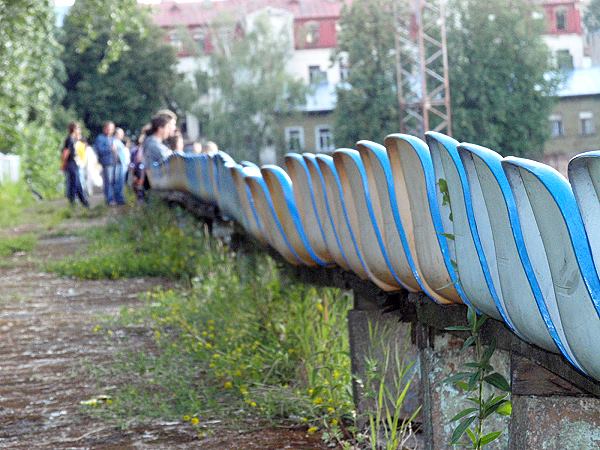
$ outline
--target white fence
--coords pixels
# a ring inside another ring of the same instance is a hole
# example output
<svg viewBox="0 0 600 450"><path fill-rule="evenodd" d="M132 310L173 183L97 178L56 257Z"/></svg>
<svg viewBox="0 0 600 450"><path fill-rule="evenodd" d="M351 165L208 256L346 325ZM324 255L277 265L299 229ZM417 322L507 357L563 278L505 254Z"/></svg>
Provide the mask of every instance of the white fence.
<svg viewBox="0 0 600 450"><path fill-rule="evenodd" d="M18 181L20 177L20 163L21 165L20 157L16 155L7 155L0 153L0 184L11 181L14 182Z"/></svg>

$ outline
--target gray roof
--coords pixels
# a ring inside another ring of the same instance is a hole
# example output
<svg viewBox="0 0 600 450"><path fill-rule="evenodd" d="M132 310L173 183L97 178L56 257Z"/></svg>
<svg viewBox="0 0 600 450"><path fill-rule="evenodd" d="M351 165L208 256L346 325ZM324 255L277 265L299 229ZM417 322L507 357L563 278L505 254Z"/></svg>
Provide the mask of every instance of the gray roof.
<svg viewBox="0 0 600 450"><path fill-rule="evenodd" d="M592 95L600 94L600 66L594 66L596 67L574 69L568 72L565 81L559 89L557 95L559 97L566 97Z"/></svg>

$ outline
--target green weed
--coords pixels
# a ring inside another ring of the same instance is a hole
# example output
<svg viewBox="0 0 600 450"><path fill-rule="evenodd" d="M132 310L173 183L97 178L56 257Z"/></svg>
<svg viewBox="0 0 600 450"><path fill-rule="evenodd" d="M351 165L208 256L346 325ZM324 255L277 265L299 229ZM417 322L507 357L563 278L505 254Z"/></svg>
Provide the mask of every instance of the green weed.
<svg viewBox="0 0 600 450"><path fill-rule="evenodd" d="M293 282L282 275L273 260L266 256L233 254L219 242L204 240L202 250L195 255L196 273L189 291L162 290L149 293L142 310L124 309L114 326L145 327L151 329L156 351L120 360L111 370L136 374L119 392L111 393L114 403L108 408L117 417L146 416L149 411L159 411L163 418L199 417L200 423L208 417L245 419L251 417L278 423L294 423L309 427L310 433L322 429L337 429L354 419L354 405L352 400L350 363L346 316L351 304L349 298L338 289L320 289ZM145 365L143 371L131 366L141 359Z"/></svg>
<svg viewBox="0 0 600 450"><path fill-rule="evenodd" d="M25 234L12 237L0 237L0 256L9 256L21 252L31 252L35 246L37 242L37 237L33 234Z"/></svg>
<svg viewBox="0 0 600 450"><path fill-rule="evenodd" d="M148 208L137 208L116 218L106 226L89 230L86 235L90 243L84 250L61 261L49 263L46 268L65 276L72 276L84 279L114 279L145 276L161 276L178 279L188 279L195 273L197 256L203 245L204 233L194 225L191 218L182 214L173 215L166 206L157 203ZM82 218L96 217L104 212L103 207L80 213Z"/></svg>

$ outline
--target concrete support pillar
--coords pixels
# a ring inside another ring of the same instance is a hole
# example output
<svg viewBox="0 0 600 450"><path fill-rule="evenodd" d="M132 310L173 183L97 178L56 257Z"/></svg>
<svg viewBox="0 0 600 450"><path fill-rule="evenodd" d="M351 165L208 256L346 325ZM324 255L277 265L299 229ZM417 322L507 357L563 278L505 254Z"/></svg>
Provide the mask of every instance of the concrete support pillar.
<svg viewBox="0 0 600 450"><path fill-rule="evenodd" d="M600 398L592 396L560 377L527 359L514 354L511 360L511 375L513 410L510 432L510 450L532 449L565 450L590 450L600 448Z"/></svg>

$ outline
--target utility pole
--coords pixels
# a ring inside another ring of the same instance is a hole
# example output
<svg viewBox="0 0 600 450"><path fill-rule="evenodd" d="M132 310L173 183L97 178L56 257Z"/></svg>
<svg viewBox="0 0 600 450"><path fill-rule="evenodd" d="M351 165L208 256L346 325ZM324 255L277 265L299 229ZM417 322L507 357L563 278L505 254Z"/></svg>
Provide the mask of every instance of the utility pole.
<svg viewBox="0 0 600 450"><path fill-rule="evenodd" d="M446 0L395 0L394 5L394 13L396 25L396 58L397 92L400 114L400 132L421 136L428 130L440 131L451 136L451 113L446 40L445 7Z"/></svg>

